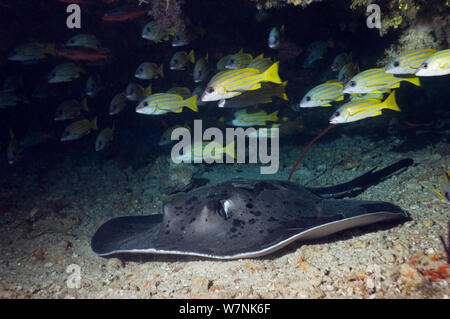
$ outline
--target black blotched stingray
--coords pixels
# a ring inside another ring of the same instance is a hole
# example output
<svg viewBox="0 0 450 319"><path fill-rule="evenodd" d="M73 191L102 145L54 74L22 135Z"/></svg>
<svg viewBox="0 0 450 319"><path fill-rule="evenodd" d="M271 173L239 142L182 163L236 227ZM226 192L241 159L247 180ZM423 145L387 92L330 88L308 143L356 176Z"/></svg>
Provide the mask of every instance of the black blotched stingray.
<svg viewBox="0 0 450 319"><path fill-rule="evenodd" d="M99 228L93 237L91 243L92 251L101 256L117 253L147 253L193 255L221 259L247 258L268 254L296 240L319 238L346 229L383 221L408 219L408 214L400 208L388 202L374 201L335 199L339 197L361 191L404 169L414 162L410 159L405 159L378 171L371 171L349 182L330 187L320 188L307 188L290 182L274 180L257 180L237 179L199 188L183 194L164 204L163 214L120 217L108 221Z"/></svg>

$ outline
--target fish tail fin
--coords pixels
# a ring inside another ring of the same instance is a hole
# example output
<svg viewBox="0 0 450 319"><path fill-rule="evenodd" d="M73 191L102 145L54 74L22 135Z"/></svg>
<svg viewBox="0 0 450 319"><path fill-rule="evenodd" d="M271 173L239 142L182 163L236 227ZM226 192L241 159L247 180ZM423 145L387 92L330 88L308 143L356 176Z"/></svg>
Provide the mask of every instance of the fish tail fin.
<svg viewBox="0 0 450 319"><path fill-rule="evenodd" d="M96 117L92 120L91 124L92 122L92 127L94 130L98 130L97 121L98 117Z"/></svg>
<svg viewBox="0 0 450 319"><path fill-rule="evenodd" d="M55 43L50 43L46 46L45 50L47 53L53 56L57 56L56 55Z"/></svg>
<svg viewBox="0 0 450 319"><path fill-rule="evenodd" d="M152 84L150 83L147 87L146 89L145 87L145 95L148 96L152 95Z"/></svg>
<svg viewBox="0 0 450 319"><path fill-rule="evenodd" d="M285 92L288 81L284 81L280 86L280 92L279 97L280 97L285 100L288 101L288 96L287 98L286 92Z"/></svg>
<svg viewBox="0 0 450 319"><path fill-rule="evenodd" d="M417 77L411 77L413 78L409 78L405 81L407 81L415 85L416 86L420 87L421 86L420 79Z"/></svg>
<svg viewBox="0 0 450 319"><path fill-rule="evenodd" d="M336 101L340 101L344 100L344 94L343 94L337 98Z"/></svg>
<svg viewBox="0 0 450 319"><path fill-rule="evenodd" d="M383 107L389 109L400 112L401 111L398 105L397 104L395 97L395 91L392 91L392 92L386 99L382 104L383 104Z"/></svg>
<svg viewBox="0 0 450 319"><path fill-rule="evenodd" d="M189 53L188 55L189 61L193 64L195 63L195 59L194 50L192 49Z"/></svg>
<svg viewBox="0 0 450 319"><path fill-rule="evenodd" d="M81 105L82 109L86 111L87 112L89 112L89 109L87 103L87 99L86 97L82 100Z"/></svg>
<svg viewBox="0 0 450 319"><path fill-rule="evenodd" d="M260 59L264 58L264 53L261 53L261 54L254 58L253 60Z"/></svg>
<svg viewBox="0 0 450 319"><path fill-rule="evenodd" d="M264 81L272 82L274 83L281 84L282 82L282 81L279 76L278 72L279 62L276 62L269 67L263 74Z"/></svg>
<svg viewBox="0 0 450 319"><path fill-rule="evenodd" d="M270 114L269 113L268 121L277 122L279 121L278 114L279 110L276 110L276 111Z"/></svg>
<svg viewBox="0 0 450 319"><path fill-rule="evenodd" d="M158 73L161 77L162 78L164 78L163 66L162 62L161 64L157 71Z"/></svg>
<svg viewBox="0 0 450 319"><path fill-rule="evenodd" d="M187 107L196 112L198 112L197 99L197 95L194 95L184 101L185 102Z"/></svg>
<svg viewBox="0 0 450 319"><path fill-rule="evenodd" d="M225 154L226 154L232 157L233 158L235 158L235 141L230 142L227 146L226 144L225 150Z"/></svg>

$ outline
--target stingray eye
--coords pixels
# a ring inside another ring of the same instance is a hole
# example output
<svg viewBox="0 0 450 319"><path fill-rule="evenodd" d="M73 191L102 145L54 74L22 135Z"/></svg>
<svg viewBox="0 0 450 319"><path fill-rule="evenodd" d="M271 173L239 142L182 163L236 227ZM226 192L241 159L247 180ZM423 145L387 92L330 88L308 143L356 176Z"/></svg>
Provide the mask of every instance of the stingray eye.
<svg viewBox="0 0 450 319"><path fill-rule="evenodd" d="M394 67L398 67L400 64L400 62L398 61L394 61L393 64Z"/></svg>
<svg viewBox="0 0 450 319"><path fill-rule="evenodd" d="M206 92L211 94L212 93L214 92L214 88L212 87L208 87L206 90Z"/></svg>
<svg viewBox="0 0 450 319"><path fill-rule="evenodd" d="M230 218L232 214L231 207L231 201L227 200L220 200L219 203L218 211L217 211L219 215L223 217L224 219L228 219Z"/></svg>
<svg viewBox="0 0 450 319"><path fill-rule="evenodd" d="M351 87L355 87L356 86L356 82L354 81L352 81L349 83Z"/></svg>

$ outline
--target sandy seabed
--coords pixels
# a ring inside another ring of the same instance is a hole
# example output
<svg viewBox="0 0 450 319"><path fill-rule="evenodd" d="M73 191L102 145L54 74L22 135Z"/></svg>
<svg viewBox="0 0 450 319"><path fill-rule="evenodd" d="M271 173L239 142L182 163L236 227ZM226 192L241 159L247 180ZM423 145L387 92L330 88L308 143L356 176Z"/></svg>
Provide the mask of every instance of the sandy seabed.
<svg viewBox="0 0 450 319"><path fill-rule="evenodd" d="M167 196L159 191L161 168L154 163L137 170L127 169L120 171L112 160L100 165L90 161L76 165L69 158L43 176L30 169L28 174L21 174L13 169L7 187L2 187L0 199L3 206L0 218L0 298L7 298L431 298L448 298L450 294L450 272L439 236L447 237L450 209L430 188L439 188L442 174L450 169L450 157L447 144L440 142L414 150L398 151L402 142L394 137L377 141L343 135L333 141L318 143L311 149L294 175L293 182L309 186L327 186L344 182L360 175L374 167L384 167L402 158L412 158L415 164L406 171L370 188L355 198L361 199L390 201L410 213L412 220L399 224L379 224L349 230L312 242L296 242L274 253L264 257L223 261L192 257L161 255L126 255L104 258L96 256L90 249L90 240L96 229L108 219L120 216L158 213ZM209 180L211 184L224 180L224 176L258 178L259 165L215 165L194 169L196 177ZM280 171L269 178L285 179L302 148L282 148L280 154Z"/></svg>

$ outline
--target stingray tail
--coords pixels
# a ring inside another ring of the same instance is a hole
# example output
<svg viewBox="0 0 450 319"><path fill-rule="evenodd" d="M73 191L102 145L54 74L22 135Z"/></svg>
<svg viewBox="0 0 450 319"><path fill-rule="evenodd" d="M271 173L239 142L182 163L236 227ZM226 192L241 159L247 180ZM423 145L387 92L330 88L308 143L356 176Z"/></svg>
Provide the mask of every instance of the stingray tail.
<svg viewBox="0 0 450 319"><path fill-rule="evenodd" d="M322 197L327 198L337 198L351 196L355 196L371 186L375 185L396 174L403 172L408 167L413 164L413 160L409 158L399 161L385 168L378 170L374 168L368 172L348 182L330 187L318 188L309 188L309 190Z"/></svg>

